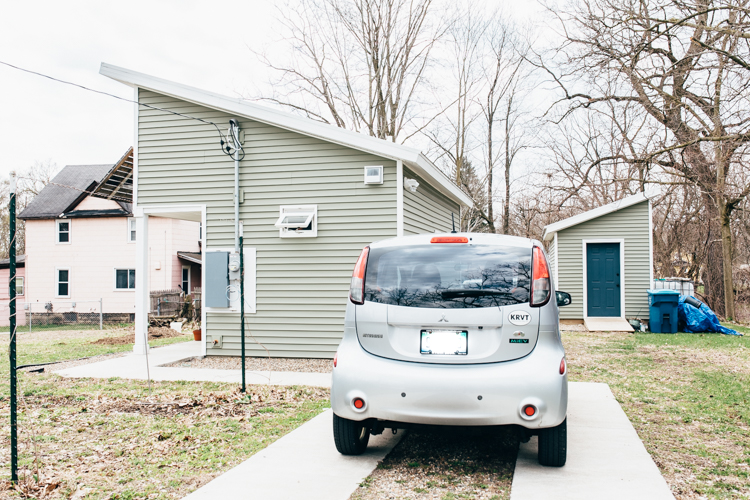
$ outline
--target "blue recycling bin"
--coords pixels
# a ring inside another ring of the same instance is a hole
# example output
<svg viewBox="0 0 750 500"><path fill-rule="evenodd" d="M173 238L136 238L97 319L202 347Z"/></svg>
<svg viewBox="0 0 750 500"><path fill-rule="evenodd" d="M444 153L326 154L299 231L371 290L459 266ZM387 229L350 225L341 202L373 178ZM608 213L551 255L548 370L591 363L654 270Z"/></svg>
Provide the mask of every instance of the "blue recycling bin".
<svg viewBox="0 0 750 500"><path fill-rule="evenodd" d="M679 291L667 289L648 289L649 303L649 328L652 333L677 333L678 326L678 313Z"/></svg>

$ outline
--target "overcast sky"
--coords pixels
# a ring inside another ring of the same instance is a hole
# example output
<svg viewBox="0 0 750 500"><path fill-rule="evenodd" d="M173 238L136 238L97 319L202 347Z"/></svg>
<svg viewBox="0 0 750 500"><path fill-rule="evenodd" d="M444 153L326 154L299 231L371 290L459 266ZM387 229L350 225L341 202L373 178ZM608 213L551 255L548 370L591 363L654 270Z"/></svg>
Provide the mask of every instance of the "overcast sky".
<svg viewBox="0 0 750 500"><path fill-rule="evenodd" d="M274 1L252 0L215 2L188 0L130 0L126 2L29 0L22 2L5 2L0 29L0 61L131 99L133 90L99 74L99 65L105 62L231 96L268 80L266 70L255 58L248 47L260 48L274 39ZM134 108L132 104L62 84L0 65L0 178L6 178L11 169L22 170L37 162L53 161L60 167L71 164L115 163L134 141ZM508 2L508 7L521 19L529 15L534 8L524 7Z"/></svg>

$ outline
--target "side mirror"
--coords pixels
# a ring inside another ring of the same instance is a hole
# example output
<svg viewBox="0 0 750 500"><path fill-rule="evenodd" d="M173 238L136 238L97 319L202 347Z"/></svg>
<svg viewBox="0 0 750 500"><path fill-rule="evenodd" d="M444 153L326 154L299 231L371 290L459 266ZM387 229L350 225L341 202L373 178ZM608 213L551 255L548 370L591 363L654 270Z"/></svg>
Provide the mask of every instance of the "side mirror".
<svg viewBox="0 0 750 500"><path fill-rule="evenodd" d="M566 292L559 291L555 291L557 304L560 307L570 305L572 302L572 298L570 294Z"/></svg>

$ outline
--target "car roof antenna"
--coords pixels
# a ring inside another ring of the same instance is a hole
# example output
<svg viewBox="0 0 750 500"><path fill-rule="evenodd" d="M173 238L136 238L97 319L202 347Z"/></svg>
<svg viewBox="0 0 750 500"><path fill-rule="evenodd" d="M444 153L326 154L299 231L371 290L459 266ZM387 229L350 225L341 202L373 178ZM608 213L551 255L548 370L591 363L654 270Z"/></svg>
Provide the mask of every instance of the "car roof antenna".
<svg viewBox="0 0 750 500"><path fill-rule="evenodd" d="M451 213L452 219L452 229L451 233L457 233L456 229L455 228L455 223L454 214L453 212Z"/></svg>

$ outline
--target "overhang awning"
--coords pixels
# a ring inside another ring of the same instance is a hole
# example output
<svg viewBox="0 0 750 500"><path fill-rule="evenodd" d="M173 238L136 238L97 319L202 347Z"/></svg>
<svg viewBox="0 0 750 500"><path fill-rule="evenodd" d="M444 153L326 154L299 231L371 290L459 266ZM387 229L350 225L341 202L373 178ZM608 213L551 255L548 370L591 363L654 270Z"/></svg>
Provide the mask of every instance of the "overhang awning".
<svg viewBox="0 0 750 500"><path fill-rule="evenodd" d="M178 251L177 254L178 258L185 261L197 264L202 265L202 256L201 252L186 252Z"/></svg>

